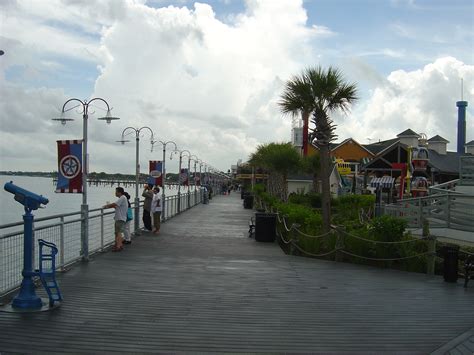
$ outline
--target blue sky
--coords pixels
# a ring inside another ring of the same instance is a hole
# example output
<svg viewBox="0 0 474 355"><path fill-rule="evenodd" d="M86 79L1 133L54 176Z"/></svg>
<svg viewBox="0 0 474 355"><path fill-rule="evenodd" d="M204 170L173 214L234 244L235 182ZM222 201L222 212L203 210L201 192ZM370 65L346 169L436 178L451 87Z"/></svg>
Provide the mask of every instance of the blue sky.
<svg viewBox="0 0 474 355"><path fill-rule="evenodd" d="M474 139L473 106L474 86L474 1L373 0L369 1L331 0L226 0L202 1L200 5L192 1L130 0L111 1L63 0L40 1L22 0L0 3L0 47L6 52L0 59L0 86L1 136L3 142L22 142L17 132L19 123L31 128L22 134L30 139L41 139L38 150L41 154L31 162L31 152L26 149L12 149L12 144L0 143L0 170L25 169L31 165L39 170L53 170L55 166L53 143L56 139L77 138L80 133L80 120L66 127L55 127L49 120L70 96L85 99L96 96L105 96L122 120L106 129L90 127L91 148L96 150L92 170L133 172L133 151L122 150L125 168L109 158L116 150L115 140L125 126L149 125L161 139L174 139L182 149L188 149L211 164L225 170L239 159L245 160L258 144L273 141L288 141L292 122L279 113L277 102L285 80L309 66L336 66L343 71L347 80L357 83L360 99L347 117L335 116L340 139L352 137L363 143L377 139L389 139L408 128L432 136L439 134L448 139L453 150L456 143L456 102L460 97L460 80L464 78L466 99L470 101L468 109L468 140ZM144 153L144 159L157 159L150 153Z"/></svg>

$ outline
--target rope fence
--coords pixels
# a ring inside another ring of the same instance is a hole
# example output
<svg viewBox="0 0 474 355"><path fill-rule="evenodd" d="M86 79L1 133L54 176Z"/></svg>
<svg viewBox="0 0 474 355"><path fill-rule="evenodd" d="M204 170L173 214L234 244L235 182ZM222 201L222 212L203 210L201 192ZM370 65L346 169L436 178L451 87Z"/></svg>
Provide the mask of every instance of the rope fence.
<svg viewBox="0 0 474 355"><path fill-rule="evenodd" d="M397 241L382 241L367 239L346 231L344 227L332 225L330 231L317 235L312 235L302 231L299 224L294 223L288 227L287 216L283 215L280 211L276 210L275 212L278 223L285 231L280 231L277 227L277 235L280 241L285 245L289 245L291 254L296 250L307 256L316 257L326 257L334 254L336 261L342 261L344 255L364 260L380 262L389 262L406 260L424 257L428 257L427 274L433 274L435 261L437 257L435 244L436 238L426 237L416 239ZM378 258L359 255L345 249L344 243L347 238L351 238L376 245L405 245L416 242L427 242L428 251L407 256L403 256L390 258ZM332 235L336 235L336 243L334 249L321 253L313 253L306 250L299 244L299 237L322 240ZM273 208L268 208L268 206L260 200L258 205L267 212L273 212ZM293 233L287 240L284 234L289 234ZM474 255L468 252L461 251L468 255Z"/></svg>

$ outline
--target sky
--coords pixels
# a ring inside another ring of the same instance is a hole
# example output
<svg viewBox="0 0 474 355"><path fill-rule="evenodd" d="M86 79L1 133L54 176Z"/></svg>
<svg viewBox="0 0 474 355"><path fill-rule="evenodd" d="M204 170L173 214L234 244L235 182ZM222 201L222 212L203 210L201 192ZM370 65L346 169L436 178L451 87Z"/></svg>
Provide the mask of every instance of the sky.
<svg viewBox="0 0 474 355"><path fill-rule="evenodd" d="M126 127L151 127L157 140L174 141L178 147L217 169L226 171L241 158L244 162L260 143L290 141L292 120L280 112L278 103L286 81L309 67L335 67L341 70L346 81L357 85L359 97L348 114L334 113L338 141L351 137L362 144L392 138L408 128L431 137L438 134L449 140L448 150L456 150L457 113L456 102L462 98L469 102L467 114L467 141L474 139L474 2L469 0L219 0L198 2L183 0L1 0L0 5L0 47L5 53L0 59L0 170L47 171L57 170L57 140L82 138L82 117L77 108L68 111L68 117L76 119L64 125L50 119L59 117L63 104L70 98L89 100L97 97L104 98L112 108L112 114L121 118L109 124L96 119L105 115L105 106L96 100L89 107L88 132L89 171L133 174L135 170L135 134L126 135L131 142L123 145L117 142ZM140 136L140 163L142 172L146 172L149 160L161 160L162 145L156 144L152 153L149 130L143 129ZM172 146L168 145L167 162L168 172L177 171L178 156L169 159Z"/></svg>

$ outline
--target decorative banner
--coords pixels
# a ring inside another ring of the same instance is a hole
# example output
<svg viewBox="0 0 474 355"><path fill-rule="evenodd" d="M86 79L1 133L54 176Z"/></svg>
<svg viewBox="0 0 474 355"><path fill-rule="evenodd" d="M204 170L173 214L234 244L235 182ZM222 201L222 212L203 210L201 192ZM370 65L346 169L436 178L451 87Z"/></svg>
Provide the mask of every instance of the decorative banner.
<svg viewBox="0 0 474 355"><path fill-rule="evenodd" d="M202 185L201 184L201 175L199 172L199 176L196 172L194 180L195 181L195 185L198 186Z"/></svg>
<svg viewBox="0 0 474 355"><path fill-rule="evenodd" d="M162 161L149 161L149 171L150 177L148 181L149 183L154 185L157 186L163 186L162 165Z"/></svg>
<svg viewBox="0 0 474 355"><path fill-rule="evenodd" d="M60 193L82 193L82 148L82 140L63 140L61 141L57 141L58 155L58 174L57 187L55 192Z"/></svg>
<svg viewBox="0 0 474 355"><path fill-rule="evenodd" d="M179 178L179 183L184 186L189 186L189 180L188 169L181 169L180 175Z"/></svg>

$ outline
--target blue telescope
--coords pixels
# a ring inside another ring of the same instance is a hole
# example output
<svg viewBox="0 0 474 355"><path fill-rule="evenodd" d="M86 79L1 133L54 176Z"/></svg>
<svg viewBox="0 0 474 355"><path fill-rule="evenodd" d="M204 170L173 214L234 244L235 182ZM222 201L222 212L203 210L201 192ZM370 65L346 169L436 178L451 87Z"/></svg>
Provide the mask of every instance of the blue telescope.
<svg viewBox="0 0 474 355"><path fill-rule="evenodd" d="M29 191L17 186L11 182L4 184L4 189L10 193L14 194L14 199L18 202L25 206L28 210L37 210L42 204L44 205L48 204L49 200L42 196Z"/></svg>

